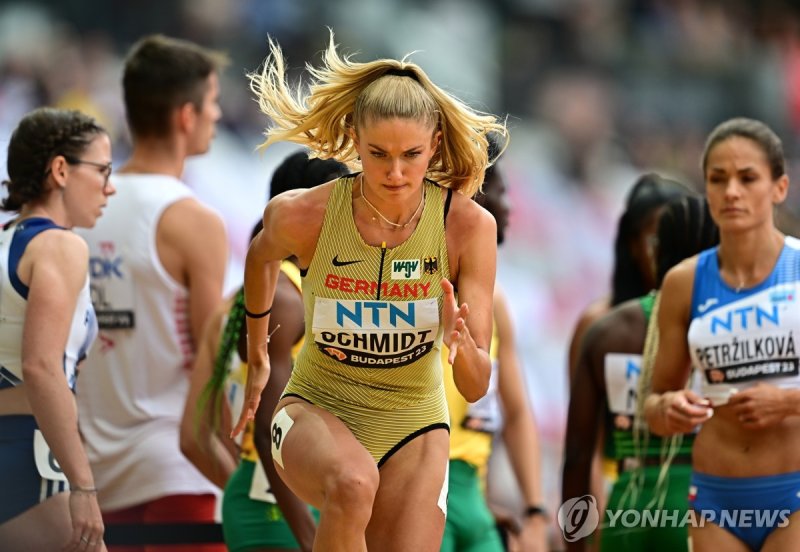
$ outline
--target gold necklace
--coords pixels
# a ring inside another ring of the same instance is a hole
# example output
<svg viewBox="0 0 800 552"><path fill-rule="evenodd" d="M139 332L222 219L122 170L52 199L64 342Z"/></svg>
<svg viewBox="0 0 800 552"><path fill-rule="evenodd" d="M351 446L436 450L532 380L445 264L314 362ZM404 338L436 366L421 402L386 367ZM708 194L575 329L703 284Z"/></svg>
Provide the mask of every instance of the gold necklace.
<svg viewBox="0 0 800 552"><path fill-rule="evenodd" d="M360 193L361 197L366 203L382 220L390 225L394 228L404 229L418 216L424 204L425 196L425 191L423 186L422 194L418 206L408 221L403 224L396 223L390 220L381 213L366 197L363 190L363 173L359 174L360 182ZM373 216L373 220L377 221L377 219Z"/></svg>

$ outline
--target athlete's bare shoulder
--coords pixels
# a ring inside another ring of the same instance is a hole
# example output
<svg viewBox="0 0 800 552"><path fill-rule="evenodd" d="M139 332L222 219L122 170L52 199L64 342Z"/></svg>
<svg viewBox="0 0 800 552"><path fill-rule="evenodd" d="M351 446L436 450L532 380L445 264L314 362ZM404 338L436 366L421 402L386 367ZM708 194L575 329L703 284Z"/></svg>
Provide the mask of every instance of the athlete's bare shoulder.
<svg viewBox="0 0 800 552"><path fill-rule="evenodd" d="M450 207L447 217L447 231L457 236L464 236L465 233L478 232L487 232L491 235L496 235L496 223L492 215L476 202L460 193L453 192ZM446 189L443 193L447 194Z"/></svg>
<svg viewBox="0 0 800 552"><path fill-rule="evenodd" d="M695 256L685 259L670 269L665 276L661 287L662 303L665 303L665 299L673 305L678 304L684 306L690 304L696 270L699 257Z"/></svg>
<svg viewBox="0 0 800 552"><path fill-rule="evenodd" d="M265 210L263 220L268 242L278 244L280 250L298 257L303 267L310 260L320 234L328 202L337 180L335 180L312 188L291 190L280 194L270 200Z"/></svg>
<svg viewBox="0 0 800 552"><path fill-rule="evenodd" d="M335 180L309 189L295 189L284 192L276 196L269 201L265 214L276 217L279 222L286 223L314 224L317 219L320 225L333 189L337 181Z"/></svg>
<svg viewBox="0 0 800 552"><path fill-rule="evenodd" d="M590 325L584 340L584 346L598 353L602 356L609 352L632 353L641 353L644 343L647 321L639 298L624 302L613 308Z"/></svg>
<svg viewBox="0 0 800 552"><path fill-rule="evenodd" d="M678 279L679 281L683 281L688 278L690 282L692 281L697 268L698 260L698 256L697 255L684 259L667 272L666 278Z"/></svg>

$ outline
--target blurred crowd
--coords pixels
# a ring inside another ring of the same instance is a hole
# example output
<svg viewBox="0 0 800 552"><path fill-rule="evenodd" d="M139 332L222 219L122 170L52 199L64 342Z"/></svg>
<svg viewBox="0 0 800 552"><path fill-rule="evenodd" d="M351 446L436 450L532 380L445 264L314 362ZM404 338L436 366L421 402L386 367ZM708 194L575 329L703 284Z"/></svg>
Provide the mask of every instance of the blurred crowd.
<svg viewBox="0 0 800 552"><path fill-rule="evenodd" d="M567 401L566 346L579 310L609 289L614 227L625 194L641 171L654 170L700 186L699 160L704 135L721 120L738 114L763 120L783 138L792 176L797 173L800 120L800 11L788 0L419 0L370 2L366 0L117 0L108 3L91 0L0 2L0 150L5 151L10 132L25 112L41 104L79 109L96 117L112 134L114 159L125 159L129 154L120 84L122 57L129 46L145 33L161 32L227 51L233 62L221 77L223 119L210 154L188 162L185 180L209 204L221 211L227 223L232 254L228 282L241 281L246 237L264 207L271 170L291 147L276 146L263 154L254 151L266 124L248 89L245 73L257 68L265 55L268 34L280 41L293 73L319 56L331 27L344 50L360 60L411 55L432 77L480 109L507 114L512 140L503 162L513 209L506 245L500 252L499 278L511 300L526 377L540 430L547 501L551 511L558 510L560 466ZM789 226L800 210L797 186L791 189L784 219ZM511 503L517 499L503 477L495 476L492 492ZM0 174L4 175L5 152L0 157Z"/></svg>

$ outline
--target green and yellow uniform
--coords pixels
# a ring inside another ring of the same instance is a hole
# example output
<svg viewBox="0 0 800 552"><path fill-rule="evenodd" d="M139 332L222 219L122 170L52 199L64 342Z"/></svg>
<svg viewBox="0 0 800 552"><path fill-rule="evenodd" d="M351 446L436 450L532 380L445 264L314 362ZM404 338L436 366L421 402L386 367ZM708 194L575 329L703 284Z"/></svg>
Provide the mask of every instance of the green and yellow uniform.
<svg viewBox="0 0 800 552"><path fill-rule="evenodd" d="M675 453L675 461L662 473L660 462L665 444L659 436L650 435L645 443L636 443L632 429L638 385L638 378L642 365L642 357L638 355L625 355L632 358L621 358L626 364L616 379L611 376L608 358L606 364L606 383L609 408L613 418L613 428L607 431L605 456L620 465L621 469L608 501L607 510L636 510L642 512L655 509L667 511L672 515L677 511L677 519L682 520L688 509L688 492L691 473L690 455L693 440L692 436L685 436ZM657 551L686 551L688 539L687 527L625 527L618 519L614 527L609 527L610 517L606 514L601 535L601 550L618 551L652 550ZM647 321L653 316L655 297L652 293L639 299Z"/></svg>
<svg viewBox="0 0 800 552"><path fill-rule="evenodd" d="M492 447L493 436L501 424L498 390L497 329L494 325L490 353L492 368L489 387L486 395L475 403L468 403L457 389L453 377L452 367L447 361L447 348L443 348L442 360L444 368L444 379L451 427L448 498L448 514L441 548L441 552L502 552L503 547L493 516L486 503L483 483Z"/></svg>

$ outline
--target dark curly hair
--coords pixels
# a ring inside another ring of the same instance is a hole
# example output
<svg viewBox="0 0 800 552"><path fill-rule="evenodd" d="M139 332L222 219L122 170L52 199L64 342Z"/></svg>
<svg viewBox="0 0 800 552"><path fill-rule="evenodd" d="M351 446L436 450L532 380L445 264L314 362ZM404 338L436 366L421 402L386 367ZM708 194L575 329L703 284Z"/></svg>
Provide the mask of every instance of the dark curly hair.
<svg viewBox="0 0 800 552"><path fill-rule="evenodd" d="M2 182L8 188L8 197L2 202L2 209L6 211L19 211L25 204L43 198L47 192L46 181L50 163L55 157L60 155L71 158L79 158L96 136L106 132L94 119L78 111L43 107L28 113L20 122L12 134L8 146L7 168L9 179Z"/></svg>

